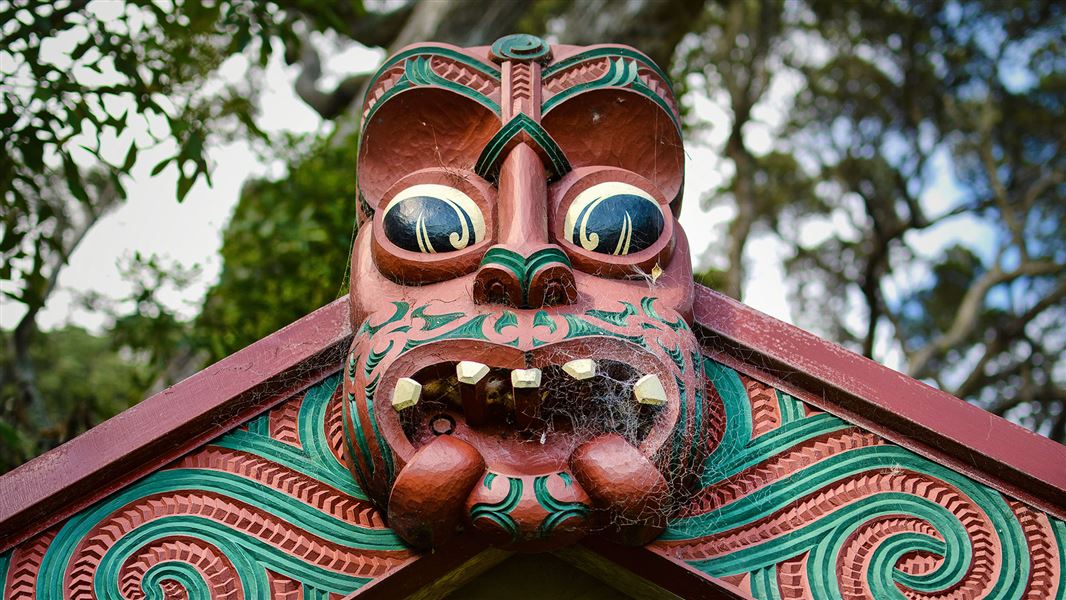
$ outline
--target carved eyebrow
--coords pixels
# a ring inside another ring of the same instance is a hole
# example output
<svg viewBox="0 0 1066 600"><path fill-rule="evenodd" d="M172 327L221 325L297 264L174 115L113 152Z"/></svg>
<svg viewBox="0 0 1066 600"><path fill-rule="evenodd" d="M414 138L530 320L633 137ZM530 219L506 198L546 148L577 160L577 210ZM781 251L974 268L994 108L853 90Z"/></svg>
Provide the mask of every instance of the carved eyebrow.
<svg viewBox="0 0 1066 600"><path fill-rule="evenodd" d="M475 173L487 180L495 180L500 168L500 163L505 155L505 150L516 136L525 133L532 142L537 145L541 152L548 157L549 179L559 179L573 169L564 152L546 130L536 121L524 113L518 113L495 134L484 147L474 168Z"/></svg>

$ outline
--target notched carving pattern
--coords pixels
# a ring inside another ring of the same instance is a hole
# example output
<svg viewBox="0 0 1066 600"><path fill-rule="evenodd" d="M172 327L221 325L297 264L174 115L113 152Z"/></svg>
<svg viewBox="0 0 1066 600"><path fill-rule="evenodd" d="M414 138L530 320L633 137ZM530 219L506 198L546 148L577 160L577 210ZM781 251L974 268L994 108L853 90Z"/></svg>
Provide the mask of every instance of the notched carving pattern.
<svg viewBox="0 0 1066 600"><path fill-rule="evenodd" d="M1062 575L1066 524L950 470L708 359L704 364L710 383L708 394L722 400L727 419L721 441L709 455L698 493L671 521L665 533L651 546L658 552L684 561L705 573L737 585L757 598L1064 598L1066 584Z"/></svg>
<svg viewBox="0 0 1066 600"><path fill-rule="evenodd" d="M353 482L339 455L342 443L339 374L334 374L308 390L203 447L72 517L65 523L26 542L0 560L6 598L313 598L347 594L383 575L412 555Z"/></svg>

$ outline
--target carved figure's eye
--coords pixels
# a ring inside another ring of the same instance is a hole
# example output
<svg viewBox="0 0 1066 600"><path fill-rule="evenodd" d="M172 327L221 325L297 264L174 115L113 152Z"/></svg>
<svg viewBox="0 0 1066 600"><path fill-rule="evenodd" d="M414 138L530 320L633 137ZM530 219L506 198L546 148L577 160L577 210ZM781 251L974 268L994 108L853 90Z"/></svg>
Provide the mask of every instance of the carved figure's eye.
<svg viewBox="0 0 1066 600"><path fill-rule="evenodd" d="M473 200L460 190L442 184L420 184L406 188L394 197L385 207L383 217L383 226L386 237L395 245L405 250L429 254L457 251L481 242L485 237L485 221L481 210Z"/></svg>
<svg viewBox="0 0 1066 600"><path fill-rule="evenodd" d="M651 195L636 186L619 182L605 182L593 186L581 192L573 201L567 210L564 221L564 234L567 241L586 250L611 255L625 255L635 253L648 248L658 240L664 228L664 215L658 204Z"/></svg>

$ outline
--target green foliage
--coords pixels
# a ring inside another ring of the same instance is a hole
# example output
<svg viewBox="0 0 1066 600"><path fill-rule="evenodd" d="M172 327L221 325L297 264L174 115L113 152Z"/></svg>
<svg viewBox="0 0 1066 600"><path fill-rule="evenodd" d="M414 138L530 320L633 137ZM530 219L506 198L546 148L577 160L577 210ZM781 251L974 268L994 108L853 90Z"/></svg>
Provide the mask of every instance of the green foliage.
<svg viewBox="0 0 1066 600"><path fill-rule="evenodd" d="M225 232L222 249L223 269L220 280L209 292L196 327L198 340L216 360L233 352L290 323L345 293L350 251L356 219L355 166L357 135L340 141L331 137L309 140L290 140L289 174L277 181L257 180L246 183L233 217Z"/></svg>
<svg viewBox="0 0 1066 600"><path fill-rule="evenodd" d="M198 93L205 79L229 56L244 49L253 33L261 38L258 49L261 64L269 56L271 36L286 35L283 17L264 3L179 1L171 7L148 0L90 5L83 0L63 2L11 2L0 4L0 61L5 84L0 87L0 206L4 221L0 239L1 277L20 283L8 295L32 308L42 302L50 263L65 263L71 249L67 235L73 221L93 220L125 196L123 179L143 158L142 150L151 149L156 157L164 139L172 149L152 170L157 174L170 164L177 167L176 197L181 201L200 177L210 179L205 147L220 135L236 133L262 135L253 122L252 90L229 87L212 96ZM100 154L104 139L116 139L128 144L128 150L118 159ZM68 53L54 51L72 45Z"/></svg>
<svg viewBox="0 0 1066 600"><path fill-rule="evenodd" d="M37 381L41 394L48 398L46 422L35 424L34 430L21 427L11 418L0 419L0 472L7 471L29 458L70 438L138 402L155 375L152 368L126 350L115 348L108 336L94 335L78 327L68 327L38 334L31 353L38 375ZM18 397L12 378L5 375L0 386L0 398L6 404L15 403ZM7 343L0 346L0 370L9 369L12 363ZM9 407L5 414L17 414L19 406Z"/></svg>

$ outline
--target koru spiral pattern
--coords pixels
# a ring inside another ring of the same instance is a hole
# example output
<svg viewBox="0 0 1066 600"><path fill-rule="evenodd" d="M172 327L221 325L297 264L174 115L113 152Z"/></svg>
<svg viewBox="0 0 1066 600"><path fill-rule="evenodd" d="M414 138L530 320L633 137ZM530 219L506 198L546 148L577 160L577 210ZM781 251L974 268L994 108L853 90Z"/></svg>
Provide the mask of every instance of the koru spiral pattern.
<svg viewBox="0 0 1066 600"><path fill-rule="evenodd" d="M709 382L705 400L724 409L724 429L710 440L705 472L694 500L680 510L652 549L745 589L757 598L982 598L1041 599L1066 597L1066 524L1011 498L706 358L702 360ZM340 375L336 373L303 393L0 556L3 599L58 598L187 599L338 598L381 576L412 555L369 504L341 461Z"/></svg>
<svg viewBox="0 0 1066 600"><path fill-rule="evenodd" d="M672 519L666 532L652 546L657 552L683 560L702 572L740 586L759 599L817 598L874 599L961 598L1040 599L1065 598L1066 524L970 479L710 360L705 360L709 401L723 403L726 419L721 441L709 455L699 491L691 503Z"/></svg>
<svg viewBox="0 0 1066 600"><path fill-rule="evenodd" d="M387 572L412 555L368 502L343 465L338 373L159 471L127 487L0 557L4 600L40 598L101 599L337 599Z"/></svg>

